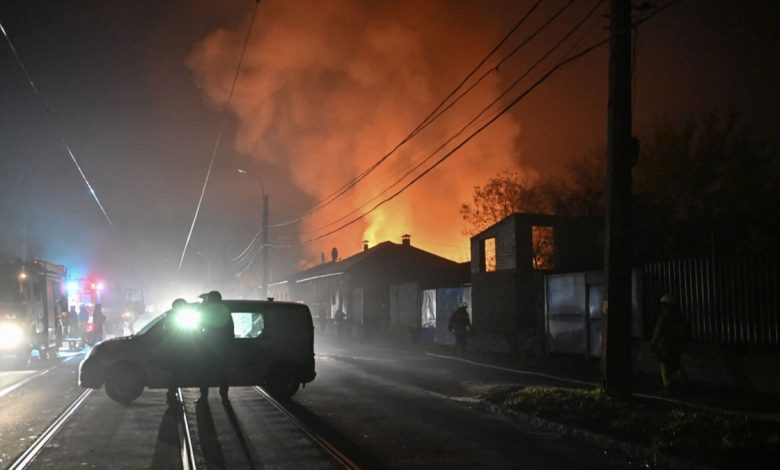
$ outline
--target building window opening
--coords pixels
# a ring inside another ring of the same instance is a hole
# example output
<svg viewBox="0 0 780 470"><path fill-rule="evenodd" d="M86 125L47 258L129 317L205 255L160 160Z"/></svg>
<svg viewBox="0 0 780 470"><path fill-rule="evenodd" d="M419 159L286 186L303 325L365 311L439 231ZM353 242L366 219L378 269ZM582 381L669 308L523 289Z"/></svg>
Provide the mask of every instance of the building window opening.
<svg viewBox="0 0 780 470"><path fill-rule="evenodd" d="M534 269L541 270L551 270L555 268L554 259L554 227L550 226L532 226L532 265Z"/></svg>
<svg viewBox="0 0 780 470"><path fill-rule="evenodd" d="M484 255L484 259L483 272L495 272L497 268L496 261L496 238L489 238L484 240L483 241Z"/></svg>

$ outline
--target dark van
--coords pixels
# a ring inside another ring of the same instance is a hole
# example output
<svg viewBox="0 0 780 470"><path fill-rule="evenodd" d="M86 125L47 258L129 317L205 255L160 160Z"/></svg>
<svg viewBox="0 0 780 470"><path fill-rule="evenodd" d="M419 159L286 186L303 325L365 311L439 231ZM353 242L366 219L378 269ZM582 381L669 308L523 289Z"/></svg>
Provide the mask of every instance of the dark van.
<svg viewBox="0 0 780 470"><path fill-rule="evenodd" d="M135 335L107 340L96 345L81 363L79 373L79 386L98 389L105 384L107 394L115 401L126 404L138 398L146 387L162 389L177 387L219 386L226 377L229 386L261 386L271 395L281 399L292 396L301 385L312 381L316 377L313 347L313 326L310 311L306 305L288 302L236 300L223 300L222 304L227 307L233 317L235 337L227 349L219 352L224 361L224 367L216 371L208 356L213 353L196 326L203 309L204 304L188 304L190 317L170 310L155 318ZM192 321L181 322L182 317Z"/></svg>

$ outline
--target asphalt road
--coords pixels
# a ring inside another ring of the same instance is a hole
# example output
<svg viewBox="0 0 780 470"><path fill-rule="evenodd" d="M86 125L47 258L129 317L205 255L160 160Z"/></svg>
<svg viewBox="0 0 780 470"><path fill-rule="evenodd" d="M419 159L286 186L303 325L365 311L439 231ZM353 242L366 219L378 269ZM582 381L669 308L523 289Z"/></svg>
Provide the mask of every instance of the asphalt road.
<svg viewBox="0 0 780 470"><path fill-rule="evenodd" d="M528 469L637 468L644 466L623 455L602 450L581 442L519 426L507 419L481 411L473 401L486 388L527 380L518 375L427 355L420 351L401 352L368 346L343 347L317 341L317 378L285 405L290 412L362 468L524 468ZM29 468L181 468L180 430L176 409L165 406L165 390L148 390L129 407L111 401L101 389L90 394L33 461ZM184 390L184 406L197 468L337 468L341 466L329 453L251 387L232 388L230 404L222 404L215 389L206 405L196 405L197 389ZM6 467L83 392L76 386L76 373L79 356L46 364L36 370L0 371L0 467ZM540 378L527 378L537 384Z"/></svg>
<svg viewBox="0 0 780 470"><path fill-rule="evenodd" d="M331 433L333 440L348 448L366 468L515 468L531 469L645 468L643 464L623 455L605 451L584 443L520 426L505 418L486 413L474 406L474 400L485 389L505 384L542 383L556 384L555 380L522 377L509 372L475 366L456 361L433 357L418 351L403 351L366 346L347 348L320 342L316 347L318 378L296 400L295 410L318 421L323 434Z"/></svg>

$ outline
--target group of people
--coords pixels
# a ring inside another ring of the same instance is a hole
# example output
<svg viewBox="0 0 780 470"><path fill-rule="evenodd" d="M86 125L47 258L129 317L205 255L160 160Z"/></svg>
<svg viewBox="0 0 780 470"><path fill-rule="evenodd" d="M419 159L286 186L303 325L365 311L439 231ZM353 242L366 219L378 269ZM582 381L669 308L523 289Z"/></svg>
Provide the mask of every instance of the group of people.
<svg viewBox="0 0 780 470"><path fill-rule="evenodd" d="M106 316L102 311L102 305L98 303L94 307L92 315L85 305L81 304L77 313L75 305L71 305L68 311L61 312L61 330L64 338L80 338L85 342L90 342L94 343L103 339ZM88 334L87 325L91 321L93 325L91 336Z"/></svg>
<svg viewBox="0 0 780 470"><path fill-rule="evenodd" d="M223 404L229 401L228 392L229 388L227 378L224 372L225 356L234 336L234 323L230 311L222 302L221 294L217 291L211 291L200 296L203 301L200 308L201 316L201 321L196 329L200 340L206 348L201 366L219 375L219 391ZM177 382L181 372L181 368L188 364L180 357L173 357L171 363L173 374L173 383ZM185 310L189 305L185 299L176 299L172 305L172 315L186 314ZM167 404L172 405L182 404L177 394L177 387L170 387L167 392ZM209 393L209 386L200 386L200 397L197 404L206 404Z"/></svg>

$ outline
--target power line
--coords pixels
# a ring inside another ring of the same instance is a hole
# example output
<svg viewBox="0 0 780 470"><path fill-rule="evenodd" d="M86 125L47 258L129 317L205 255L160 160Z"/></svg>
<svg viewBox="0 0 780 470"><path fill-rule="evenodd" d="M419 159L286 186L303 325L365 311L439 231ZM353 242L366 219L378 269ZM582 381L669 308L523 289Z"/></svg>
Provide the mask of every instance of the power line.
<svg viewBox="0 0 780 470"><path fill-rule="evenodd" d="M185 243L181 256L177 272L180 272L191 238L194 229L210 178L212 170L226 122L226 111L231 102L240 73L244 57L252 31L260 1L258 0L254 9L241 51L235 75L234 75L227 101L223 110L220 122L220 126L213 149L203 185L192 222Z"/></svg>
<svg viewBox="0 0 780 470"><path fill-rule="evenodd" d="M62 142L73 162L76 166L90 193L95 200L99 207L102 213L108 222L111 227L113 224L105 209L98 198L96 193L92 186L85 175L81 167L75 157L71 149L65 140L63 138Z"/></svg>
<svg viewBox="0 0 780 470"><path fill-rule="evenodd" d="M92 197L94 199L109 225L113 227L113 224L104 207L100 201L95 191L85 174L75 155L68 144L66 140L62 137L61 142L77 169ZM22 60L3 25L0 22L0 31L4 36L18 64L22 70L26 78L28 83L36 96L43 101L44 106L48 111L49 105L40 93L23 61Z"/></svg>
<svg viewBox="0 0 780 470"><path fill-rule="evenodd" d="M231 260L235 262L238 261L247 255L253 247L254 245L259 239L262 233L262 227L261 227L247 246L241 253Z"/></svg>
<svg viewBox="0 0 780 470"><path fill-rule="evenodd" d="M560 61L529 87L524 92L517 96L486 123L480 127L429 167L390 196L381 201L369 210L343 224L337 228L315 237L303 241L312 242L326 237L344 229L360 220L386 203L392 200L425 176L455 153L523 99L551 76L565 66L585 56L609 42L609 37L597 42L574 54ZM633 24L634 27L649 20L672 5L678 0L672 0Z"/></svg>
<svg viewBox="0 0 780 470"><path fill-rule="evenodd" d="M543 1L538 0L500 41L434 109L408 134L398 144L359 174L325 197L302 215L268 227L277 227L289 225L299 222L305 217L329 205L347 192L370 174L401 147L413 138L429 125L443 113L437 113L468 81L525 22ZM461 99L462 95L455 100ZM570 5L574 0L569 1ZM513 53L517 52L518 47Z"/></svg>
<svg viewBox="0 0 780 470"><path fill-rule="evenodd" d="M569 63L574 60L583 56L599 47L604 45L608 41L602 41L586 49L582 52L568 59L558 63L524 92L514 99L486 123L480 127L429 167L406 184L399 190L381 201L369 210L361 214L335 229L315 237L303 241L310 242L324 238L337 232L353 224L379 208L399 195L446 160L461 148L513 107L521 100L556 71L564 65Z"/></svg>
<svg viewBox="0 0 780 470"><path fill-rule="evenodd" d="M551 55L577 31L595 13L602 1L598 0L584 17L567 33L558 41L539 59L517 79L467 123L431 153L404 173L401 177L385 188L378 194L362 205L339 218L319 228L315 232L335 224L366 207L379 198L388 191L399 184L411 174L431 159L465 131L476 123L492 108L545 60ZM579 41L574 46L575 48ZM589 30L586 35L591 31Z"/></svg>
<svg viewBox="0 0 780 470"><path fill-rule="evenodd" d="M499 70L504 63L532 40L545 29L571 6L576 0L571 0L565 4L552 16L547 20L535 31L522 42L506 55L494 66L488 70L477 80L454 100L439 112L432 120L437 118L453 106L470 92L489 75L494 72Z"/></svg>
<svg viewBox="0 0 780 470"><path fill-rule="evenodd" d="M40 94L29 73L12 42L11 41L9 36L1 22L0 24L0 31L4 35L9 46L17 62L21 68L29 84L33 90L36 95L40 95Z"/></svg>

